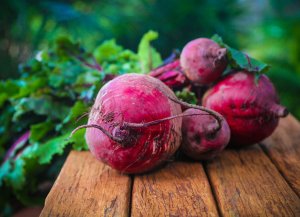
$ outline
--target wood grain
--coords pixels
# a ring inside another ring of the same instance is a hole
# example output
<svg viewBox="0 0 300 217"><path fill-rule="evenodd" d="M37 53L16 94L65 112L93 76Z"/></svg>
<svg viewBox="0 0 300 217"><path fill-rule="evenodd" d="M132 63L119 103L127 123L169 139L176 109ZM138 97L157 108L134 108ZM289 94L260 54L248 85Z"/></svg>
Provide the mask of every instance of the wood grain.
<svg viewBox="0 0 300 217"><path fill-rule="evenodd" d="M131 187L131 178L125 175L122 175L106 166L92 157L89 152L78 152L72 151L64 165L53 187L47 197L45 202L45 206L40 216L68 216L77 217L108 216L129 216L129 210Z"/></svg>
<svg viewBox="0 0 300 217"><path fill-rule="evenodd" d="M300 125L299 121L295 119L291 114L288 117L280 120L279 126L271 136L262 142L262 146L267 155L268 155L284 177L298 195L300 198Z"/></svg>
<svg viewBox="0 0 300 217"><path fill-rule="evenodd" d="M145 175L135 176L133 187L131 212L132 216L218 216L218 214L208 181L202 166L200 163L180 162L174 162L161 169Z"/></svg>
<svg viewBox="0 0 300 217"><path fill-rule="evenodd" d="M206 165L207 170L219 207L222 216L300 216L300 200L299 198L280 174L274 165L258 145L257 145L239 150L225 150L222 155Z"/></svg>

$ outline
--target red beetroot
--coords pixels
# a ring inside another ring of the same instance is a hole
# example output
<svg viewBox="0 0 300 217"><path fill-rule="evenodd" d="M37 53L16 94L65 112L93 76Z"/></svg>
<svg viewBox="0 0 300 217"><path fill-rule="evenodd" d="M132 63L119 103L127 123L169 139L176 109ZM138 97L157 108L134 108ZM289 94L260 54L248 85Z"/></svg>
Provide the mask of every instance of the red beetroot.
<svg viewBox="0 0 300 217"><path fill-rule="evenodd" d="M228 75L209 90L206 93L203 98L203 105L220 113L226 118L231 130L231 144L237 146L249 145L260 141L269 136L274 130L278 124L279 117L285 117L288 113L287 109L279 104L279 99L273 85L266 75L261 75L256 84L254 74L245 71L241 71L236 73Z"/></svg>
<svg viewBox="0 0 300 217"><path fill-rule="evenodd" d="M157 68L153 70L148 74L158 79L165 83L166 85L172 89L180 89L188 84L188 80L184 74L182 69L180 65L180 63L178 59L175 60L167 64Z"/></svg>
<svg viewBox="0 0 300 217"><path fill-rule="evenodd" d="M201 114L197 116L187 116L183 117L182 121L182 132L183 142L181 148L185 154L193 159L198 160L206 160L214 158L217 155L225 148L228 143L230 139L230 130L226 120L222 117L221 128L218 130L214 130L218 127L218 123L213 116L209 115L205 112L201 111L191 108L186 110L183 114Z"/></svg>
<svg viewBox="0 0 300 217"><path fill-rule="evenodd" d="M226 52L226 48L222 48L215 42L210 39L206 38L200 38L194 40L190 42L184 47L180 57L180 64L183 69L185 74L188 78L191 81L195 84L202 85L206 85L211 83L217 80L225 69L227 65Z"/></svg>
<svg viewBox="0 0 300 217"><path fill-rule="evenodd" d="M78 128L87 128L86 133L86 140L89 146L91 153L98 159L106 163L112 167L122 172L129 173L139 173L151 170L172 156L179 146L181 141L181 118L169 120L150 125L142 124L181 114L181 109L180 105L170 100L168 97L176 98L173 92L165 85L160 81L148 75L130 74L125 74L114 79L106 84L99 92L93 106L89 117L88 124Z"/></svg>

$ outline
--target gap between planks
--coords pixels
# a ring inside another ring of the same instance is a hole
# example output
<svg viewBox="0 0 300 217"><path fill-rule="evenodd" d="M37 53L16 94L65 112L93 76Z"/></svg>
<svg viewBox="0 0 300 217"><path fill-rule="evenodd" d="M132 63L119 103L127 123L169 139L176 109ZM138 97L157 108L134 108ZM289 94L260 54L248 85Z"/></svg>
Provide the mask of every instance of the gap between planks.
<svg viewBox="0 0 300 217"><path fill-rule="evenodd" d="M262 147L266 147L266 153L258 146L240 150L225 150L220 157L205 165L205 171L199 162L173 162L158 170L147 174L131 177L120 174L97 161L87 152L71 152L60 174L46 200L41 216L90 216L102 214L106 216L139 216L148 212L154 215L195 216L216 216L220 215L225 216L258 216L274 215L283 216L300 215L299 198L292 189L297 190L299 173L298 174L299 164L293 167L294 159L299 160L293 151L293 147L298 144L292 139L299 134L295 133L290 134L290 121L294 121L292 117L286 120L282 119L279 127L271 137L264 141ZM282 129L285 129L285 136L290 135L290 140L281 141ZM281 151L287 151L284 156L293 156L280 161ZM102 184L96 184L100 180L105 183L106 191ZM285 170L291 166L295 169L291 172ZM116 180L123 180L115 188ZM89 181L84 181L83 176L90 177ZM284 177L291 184L292 188L285 182ZM284 174L283 178L277 170ZM236 176L231 176L232 171ZM273 181L275 185L269 185ZM296 150L299 151L299 145Z"/></svg>
<svg viewBox="0 0 300 217"><path fill-rule="evenodd" d="M271 136L263 141L260 145L265 153L270 159L287 182L298 196L300 198L300 122L291 115L289 116L285 118L280 120L279 126Z"/></svg>
<svg viewBox="0 0 300 217"><path fill-rule="evenodd" d="M203 168L205 172L205 174L209 183L212 194L215 201L216 206L218 213L219 216L222 216L222 214L220 206L219 206L216 193L213 187L211 177L210 178L208 171L207 172L207 167L206 163L208 162L203 162Z"/></svg>
<svg viewBox="0 0 300 217"><path fill-rule="evenodd" d="M130 175L131 182L130 185L130 194L129 199L128 216L132 216L131 212L132 214L132 196L134 181L134 175Z"/></svg>
<svg viewBox="0 0 300 217"><path fill-rule="evenodd" d="M300 216L300 200L299 198L281 175L275 166L258 145L255 145L248 148L244 148L239 150L227 149L218 157L212 161L208 162L205 167L210 181L222 216Z"/></svg>
<svg viewBox="0 0 300 217"><path fill-rule="evenodd" d="M139 175L135 176L134 180L131 205L131 213L133 217L138 216L215 216L219 216L216 206L216 202L212 195L211 188L202 165L198 162L177 162L168 163L165 167L147 174Z"/></svg>
<svg viewBox="0 0 300 217"><path fill-rule="evenodd" d="M270 137L264 140L260 146L256 145L247 149L233 150L225 150L223 154L216 159L204 165L207 176L212 187L212 191L217 202L220 214L223 216L265 216L269 215L276 216L300 216L300 202L299 198L300 182L300 123L291 114L287 118L281 119L278 127ZM235 169L234 172L239 173L229 179L230 164L234 164ZM237 196L245 195L233 203L230 198ZM250 197L256 198L257 203L247 199ZM250 180L247 187L242 184ZM268 182L274 183L274 186L267 185ZM260 178L257 173L262 169ZM245 170L249 170L246 174L242 175ZM249 189L252 185L254 192ZM258 168L251 171L251 167ZM220 169L221 165L225 168ZM259 195L264 192L263 196Z"/></svg>

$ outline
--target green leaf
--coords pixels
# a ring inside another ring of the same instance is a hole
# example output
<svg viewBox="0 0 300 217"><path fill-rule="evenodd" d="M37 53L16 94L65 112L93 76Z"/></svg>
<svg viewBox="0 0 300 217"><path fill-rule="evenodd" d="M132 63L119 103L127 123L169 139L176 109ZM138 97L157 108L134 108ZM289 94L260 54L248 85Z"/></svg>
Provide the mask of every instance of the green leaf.
<svg viewBox="0 0 300 217"><path fill-rule="evenodd" d="M65 119L64 118L63 123L67 123L71 121L74 122L76 121L76 119L85 114L88 112L88 108L85 103L81 101L77 101L71 109L69 113Z"/></svg>
<svg viewBox="0 0 300 217"><path fill-rule="evenodd" d="M61 58L65 60L72 58L74 57L72 56L80 55L82 51L81 50L80 44L78 42L76 43L71 40L68 36L60 36L62 37L58 37L55 42L56 46L56 48L55 50L57 55Z"/></svg>
<svg viewBox="0 0 300 217"><path fill-rule="evenodd" d="M213 40L221 46L227 49L227 57L229 61L230 66L232 69L245 70L251 72L260 74L265 73L270 69L270 66L251 57L246 54L231 47L224 43L221 37L217 35L214 35L211 39Z"/></svg>
<svg viewBox="0 0 300 217"><path fill-rule="evenodd" d="M0 106L1 110L0 123L0 158L4 157L8 144L12 144L15 136L30 129L29 141L21 147L0 166L0 180L1 192L9 192L12 198L8 198L9 202L17 200L24 204L35 203L41 194L38 188L42 183L52 181L59 169L56 159L61 159L61 165L70 149L79 150L88 150L85 138L85 130L82 129L69 138L70 132L79 125L86 123L86 117L76 121L79 117L88 112L97 93L103 84L103 78L108 74L120 75L120 74L143 71L140 67L144 66L144 72L161 64L160 56L150 43L158 37L157 33L150 31L143 38L139 46L139 55L131 50L125 49L113 40L105 41L91 53L86 51L79 42L74 42L67 37L61 37L56 40L54 47L39 51L37 56L28 61L20 67L21 77L15 80L0 81ZM101 61L101 68L97 63ZM52 176L49 175L52 170Z"/></svg>
<svg viewBox="0 0 300 217"><path fill-rule="evenodd" d="M113 59L111 58L116 58L116 57L123 49L121 46L117 45L115 39L111 39L111 40L104 41L102 44L95 49L94 54L95 57L98 62L101 63L104 61L107 61Z"/></svg>
<svg viewBox="0 0 300 217"><path fill-rule="evenodd" d="M6 161L1 165L0 172L0 186L2 186L4 181L10 186L14 188L15 189L20 189L24 186L25 180L24 164L24 160L20 158L18 160L14 160L10 159Z"/></svg>
<svg viewBox="0 0 300 217"><path fill-rule="evenodd" d="M43 74L44 72L44 67L43 69L44 64L36 59L30 59L32 60L28 60L28 62L24 64L21 64L20 71L22 75L26 75L29 74L35 76L38 74Z"/></svg>
<svg viewBox="0 0 300 217"><path fill-rule="evenodd" d="M45 87L47 82L47 78L43 77L36 77L32 76L34 77L25 78L19 81L18 83L19 87L20 87L19 92L12 96L13 99L17 99L28 96L31 94L36 93L36 92L39 88L43 88Z"/></svg>
<svg viewBox="0 0 300 217"><path fill-rule="evenodd" d="M88 150L88 148L85 138L85 134L86 130L84 129L82 129L78 131L74 134L73 135L71 139L70 140L73 144L72 146L74 150L78 150L79 151L84 150Z"/></svg>
<svg viewBox="0 0 300 217"><path fill-rule="evenodd" d="M70 109L66 106L62 105L61 103L55 102L48 96L43 96L45 97L32 98L34 97L24 98L12 102L16 111L13 117L13 121L18 121L19 117L24 114L31 111L39 115L45 115L50 118L54 120L57 119L63 120L67 114L69 110Z"/></svg>
<svg viewBox="0 0 300 217"><path fill-rule="evenodd" d="M76 86L80 86L84 87L90 85L96 85L96 84L101 82L101 76L98 71L88 71L85 73L83 73L77 76L76 81L74 85L76 88Z"/></svg>
<svg viewBox="0 0 300 217"><path fill-rule="evenodd" d="M3 92L1 93L0 94L0 108L1 108L6 100L10 98L9 97L7 93Z"/></svg>
<svg viewBox="0 0 300 217"><path fill-rule="evenodd" d="M140 43L139 42L138 50L138 54L141 65L142 72L145 73L149 72L150 71L154 68L157 67L162 64L161 56L160 55L156 50L156 49L151 46L151 41L152 41L158 38L158 33L154 31L150 30L143 36Z"/></svg>
<svg viewBox="0 0 300 217"><path fill-rule="evenodd" d="M63 76L60 74L54 74L54 73L50 75L49 78L49 85L52 87L57 88L63 85L64 84L64 80L65 80Z"/></svg>
<svg viewBox="0 0 300 217"><path fill-rule="evenodd" d="M8 80L6 81L0 81L0 108L2 108L2 107L6 101L12 97L19 92L19 87L16 81Z"/></svg>
<svg viewBox="0 0 300 217"><path fill-rule="evenodd" d="M85 115L86 118L89 110L87 106L84 102L80 101L77 101L70 110L68 114L62 122L56 126L56 131L62 131L67 132L65 131L73 130L76 126L77 119Z"/></svg>
<svg viewBox="0 0 300 217"><path fill-rule="evenodd" d="M232 67L238 69L244 69L250 72L257 73L263 73L267 72L270 68L270 66L255 59L250 57L246 54L235 49L228 47L227 48L227 55L229 60Z"/></svg>
<svg viewBox="0 0 300 217"><path fill-rule="evenodd" d="M223 39L217 34L215 34L210 38L217 43L222 47L225 47L226 45L223 41Z"/></svg>
<svg viewBox="0 0 300 217"><path fill-rule="evenodd" d="M121 74L133 72L141 72L140 67L139 58L137 54L131 51L126 49L124 51L123 47L119 46L114 39L106 41L105 41L99 46L97 48L93 53L97 61L97 62L101 63L102 68L103 68L105 73L114 74Z"/></svg>
<svg viewBox="0 0 300 217"><path fill-rule="evenodd" d="M73 85L76 81L78 77L79 76L83 74L84 75L86 71L82 68L84 67L80 65L80 62L68 61L65 62L60 64L54 68L53 68L51 72L48 76L48 83L52 88L56 90L60 90L64 88L67 85Z"/></svg>
<svg viewBox="0 0 300 217"><path fill-rule="evenodd" d="M35 170L40 166L38 165L49 164L55 155L61 155L64 151L65 147L69 144L74 143L74 141L69 139L70 132L61 136L53 138L42 144L35 143L27 147L15 158L11 158L4 162L0 169L0 187L3 183L4 180L7 185L12 187L16 191L22 189L27 182L26 177L32 172L39 172ZM80 149L78 143L77 145L77 149ZM83 145L81 149L85 146Z"/></svg>
<svg viewBox="0 0 300 217"><path fill-rule="evenodd" d="M184 88L184 89L180 91L176 91L175 93L177 97L185 102L192 104L197 104L197 99L195 93L188 90L189 89Z"/></svg>
<svg viewBox="0 0 300 217"><path fill-rule="evenodd" d="M0 168L0 188L3 184L3 182L6 177L6 176L9 172L10 171L12 166L11 165L9 161L8 160L2 164Z"/></svg>
<svg viewBox="0 0 300 217"><path fill-rule="evenodd" d="M34 152L34 155L38 158L38 162L41 164L46 164L50 163L54 155L61 155L63 152L65 147L69 144L70 144L70 140L68 140L68 138L70 134L64 134L64 135L48 140L46 143L39 145L38 149Z"/></svg>
<svg viewBox="0 0 300 217"><path fill-rule="evenodd" d="M13 107L9 105L3 107L3 111L1 111L0 120L0 146L1 146L6 143L11 139L11 136L12 134L16 129L11 122L12 116L13 118L14 111ZM0 155L0 160L2 156L3 155Z"/></svg>
<svg viewBox="0 0 300 217"><path fill-rule="evenodd" d="M31 144L32 144L39 141L50 131L54 129L54 124L52 122L48 121L40 123L32 125L31 124L30 131L30 136L29 140Z"/></svg>
<svg viewBox="0 0 300 217"><path fill-rule="evenodd" d="M81 91L80 98L81 99L85 100L83 101L91 102L95 97L95 96L100 88L97 88L96 85L94 85L89 88L85 90Z"/></svg>
<svg viewBox="0 0 300 217"><path fill-rule="evenodd" d="M24 186L25 182L25 172L24 167L25 163L23 159L21 157L20 159L13 161L13 165L14 165L13 169L9 172L7 177L8 181L13 188L16 189L20 189Z"/></svg>
<svg viewBox="0 0 300 217"><path fill-rule="evenodd" d="M123 52L118 53L117 58L119 61L131 62L135 63L135 62L139 61L139 58L137 54L130 50L126 49L122 51Z"/></svg>
<svg viewBox="0 0 300 217"><path fill-rule="evenodd" d="M45 143L38 146L38 149L34 152L34 156L36 156L40 164L46 164L50 163L54 155L61 155L64 151L65 147L69 144L73 144L73 148L76 150L87 150L87 145L84 138L85 130L81 130L74 134L72 138L70 138L71 132L69 132L63 135L49 140Z"/></svg>

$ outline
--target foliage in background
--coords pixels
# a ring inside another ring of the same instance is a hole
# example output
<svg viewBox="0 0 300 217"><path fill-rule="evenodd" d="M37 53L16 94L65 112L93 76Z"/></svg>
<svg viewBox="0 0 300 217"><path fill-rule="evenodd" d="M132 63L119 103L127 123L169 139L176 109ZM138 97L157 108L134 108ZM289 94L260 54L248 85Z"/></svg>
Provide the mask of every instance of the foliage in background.
<svg viewBox="0 0 300 217"><path fill-rule="evenodd" d="M91 52L87 52L80 43L75 43L63 36L57 39L54 47L39 52L36 57L21 66L21 75L20 79L1 81L0 86L0 107L1 111L0 126L0 159L1 163L0 172L0 210L4 210L6 214L16 207L16 199L25 205L42 204L44 199L56 176L66 155L70 149L79 150L87 149L84 137L85 130L78 131L72 138L68 138L74 128L87 122L87 115L97 93L106 80L114 76L135 71L140 73L145 65L151 68L156 67L162 62L160 56L149 43L158 36L156 32L150 31L142 37L137 53L122 47L113 40L105 41Z"/></svg>
<svg viewBox="0 0 300 217"><path fill-rule="evenodd" d="M108 38L114 38L122 45L132 50L136 50L136 44L145 32L150 29L154 29L160 33L160 40L154 43L158 50L163 56L167 56L175 48L182 48L187 41L200 36L210 37L213 33L218 33L227 41L236 46L235 36L238 31L233 24L234 20L242 13L241 6L238 0L222 0L218 1L204 0L190 0L186 1L178 0L166 0L162 1L156 0L129 0L125 1L121 0L103 0L99 1L87 0L88 1L78 0L43 1L37 0L3 0L0 9L0 66L2 67L0 78L11 76L18 77L17 70L18 63L23 62L35 51L47 45L59 35L69 35L75 40L80 40L87 49L94 50L95 46Z"/></svg>
<svg viewBox="0 0 300 217"><path fill-rule="evenodd" d="M259 59L270 64L271 68L267 74L272 80L278 91L282 104L286 106L294 116L295 115L300 120L300 105L299 101L300 85L300 27L300 1L289 0L285 1L281 0L267 1L270 7L267 7L258 14L259 18L256 22L248 23L249 30L247 33L247 37L241 38L241 43L247 52Z"/></svg>
<svg viewBox="0 0 300 217"><path fill-rule="evenodd" d="M101 1L87 0L59 0L55 1L23 0L5 0L1 2L0 13L0 78L18 77L18 64L24 62L38 50L46 46L59 35L67 35L76 40L80 41L88 50L94 50L95 46L108 38L114 38L122 45L132 50L136 50L136 43L148 29L156 29L160 34L160 40L153 43L164 58L176 48L182 48L186 42L199 36L208 37L216 33L222 36L227 43L239 49L243 49L247 53L256 58L262 60L272 66L269 75L280 93L283 104L287 106L293 114L300 118L300 107L297 98L297 94L300 90L300 29L295 27L300 26L300 2L296 0L268 0L250 1L228 0L215 1L207 0L167 0L163 1L155 0L130 0L126 1L118 0L105 0Z"/></svg>

